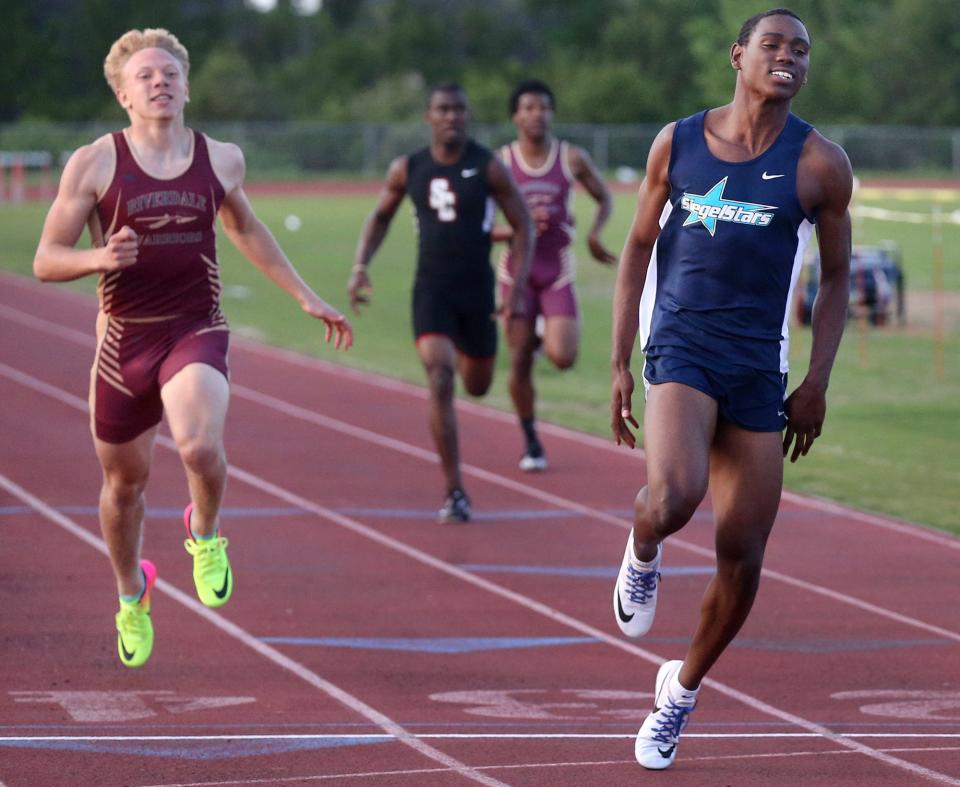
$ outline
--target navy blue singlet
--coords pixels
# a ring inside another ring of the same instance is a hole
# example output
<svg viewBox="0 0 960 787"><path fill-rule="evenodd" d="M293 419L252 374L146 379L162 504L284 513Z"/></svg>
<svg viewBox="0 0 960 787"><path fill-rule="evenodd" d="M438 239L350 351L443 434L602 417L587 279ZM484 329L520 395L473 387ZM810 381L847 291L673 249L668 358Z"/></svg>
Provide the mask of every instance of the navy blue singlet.
<svg viewBox="0 0 960 787"><path fill-rule="evenodd" d="M675 123L669 168L670 196L660 220L661 228L649 266L640 309L640 337L645 354L674 356L720 370L731 365L785 373L787 369L789 303L814 219L806 215L797 197L796 177L800 154L811 125L790 114L782 132L768 150L756 158L745 162L725 162L710 153L704 135L704 111Z"/></svg>

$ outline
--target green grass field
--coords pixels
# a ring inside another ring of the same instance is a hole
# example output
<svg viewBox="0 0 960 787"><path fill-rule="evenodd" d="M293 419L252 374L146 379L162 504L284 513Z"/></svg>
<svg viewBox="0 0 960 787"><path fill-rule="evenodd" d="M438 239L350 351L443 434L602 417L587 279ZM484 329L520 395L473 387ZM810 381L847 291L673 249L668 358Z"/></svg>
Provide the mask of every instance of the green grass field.
<svg viewBox="0 0 960 787"><path fill-rule="evenodd" d="M857 221L854 238L863 244L891 238L901 245L911 299L906 328L867 329L851 321L833 373L825 432L809 456L786 468L787 487L960 534L960 335L955 312L945 342L938 345L929 291L935 281L930 225L870 220ZM360 317L353 317L357 345L348 353L335 353L323 344L321 327L314 328L286 296L267 282L222 239L220 251L225 289L224 308L235 330L275 344L421 384L423 378L412 344L409 310L414 254L413 224L408 204L403 208L373 264L374 302ZM583 316L582 353L576 368L561 374L541 360L536 371L540 418L603 436L608 436L610 305L615 272L590 261L581 238L578 244L578 288ZM373 197L307 198L256 198L256 208L305 277L324 298L346 309L345 286L360 225L373 203ZM46 205L0 205L0 233L4 239L0 267L28 275ZM955 308L960 296L960 226L948 225L945 230L944 278L948 307ZM634 196L620 193L605 238L611 249L620 249L632 215ZM797 384L806 369L810 329L795 327L792 333L792 383ZM919 198L906 202L888 197L864 198L863 203L896 210L929 211L932 202ZM501 352L496 383L486 402L501 409L510 409L505 383L506 355ZM296 233L284 228L284 217L295 213L304 223ZM579 196L580 227L586 225L591 202ZM960 209L960 202L937 202L946 213ZM91 280L72 284L92 293L95 283Z"/></svg>

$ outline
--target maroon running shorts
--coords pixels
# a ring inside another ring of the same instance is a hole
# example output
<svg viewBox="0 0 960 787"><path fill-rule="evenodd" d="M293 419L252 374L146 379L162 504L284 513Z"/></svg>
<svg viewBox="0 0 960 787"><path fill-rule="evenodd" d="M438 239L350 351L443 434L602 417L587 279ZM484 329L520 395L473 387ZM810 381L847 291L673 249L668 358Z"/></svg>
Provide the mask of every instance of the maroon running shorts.
<svg viewBox="0 0 960 787"><path fill-rule="evenodd" d="M229 328L220 312L212 316L183 316L160 321L142 322L107 317L105 330L100 340L94 365L93 400L94 431L97 438L105 442L117 444L129 442L161 421L163 410L160 389L179 371L190 363L204 363L216 369L229 379L227 356L229 341Z"/></svg>

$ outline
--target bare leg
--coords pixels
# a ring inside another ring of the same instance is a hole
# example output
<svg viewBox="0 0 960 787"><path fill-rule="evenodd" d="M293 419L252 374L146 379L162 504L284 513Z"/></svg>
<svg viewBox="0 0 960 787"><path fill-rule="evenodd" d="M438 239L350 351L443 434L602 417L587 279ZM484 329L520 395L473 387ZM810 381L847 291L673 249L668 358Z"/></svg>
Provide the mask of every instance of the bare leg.
<svg viewBox="0 0 960 787"><path fill-rule="evenodd" d="M186 473L190 496L194 506L190 525L197 536L210 536L219 528L219 514L226 483L226 460L223 439L225 422L229 399L229 385L224 375L211 366L201 363L191 363L175 374L163 387L161 393L169 425Z"/></svg>
<svg viewBox="0 0 960 787"><path fill-rule="evenodd" d="M638 560L649 561L656 557L658 544L671 534L678 531L690 520L706 493L708 483L710 448L717 422L717 406L713 399L700 391L678 383L666 383L650 387L644 413L644 445L647 456L648 483L637 495L634 507L634 551Z"/></svg>
<svg viewBox="0 0 960 787"><path fill-rule="evenodd" d="M465 390L472 396L477 397L483 396L488 392L493 380L495 356L484 358L473 358L458 352L457 357L457 368L463 382Z"/></svg>
<svg viewBox="0 0 960 787"><path fill-rule="evenodd" d="M124 444L107 443L94 437L95 449L103 471L103 483L100 494L99 509L101 530L107 546L117 585L118 595L135 596L143 590L140 560L145 502L144 492L148 480L156 431L155 427Z"/></svg>
<svg viewBox="0 0 960 787"><path fill-rule="evenodd" d="M752 432L722 421L719 426L711 455L711 489L716 522L717 573L707 588L703 599L700 623L684 661L679 678L683 686L694 690L733 639L748 616L757 592L766 543L777 513L782 489L783 464L781 435L775 432Z"/></svg>
<svg viewBox="0 0 960 787"><path fill-rule="evenodd" d="M417 342L417 350L426 373L430 398L430 408L429 421L431 434L440 457L442 469L448 491L463 488L460 472L456 413L454 407L456 356L454 344L448 337L439 335L421 336Z"/></svg>
<svg viewBox="0 0 960 787"><path fill-rule="evenodd" d="M535 413L535 392L532 379L533 357L536 345L535 326L533 321L516 319L508 334L510 345L510 372L508 384L510 394L516 413L520 419L533 418Z"/></svg>
<svg viewBox="0 0 960 787"><path fill-rule="evenodd" d="M554 316L545 318L545 325L543 346L545 354L558 370L565 370L573 366L577 358L579 346L579 323L577 318L565 316Z"/></svg>

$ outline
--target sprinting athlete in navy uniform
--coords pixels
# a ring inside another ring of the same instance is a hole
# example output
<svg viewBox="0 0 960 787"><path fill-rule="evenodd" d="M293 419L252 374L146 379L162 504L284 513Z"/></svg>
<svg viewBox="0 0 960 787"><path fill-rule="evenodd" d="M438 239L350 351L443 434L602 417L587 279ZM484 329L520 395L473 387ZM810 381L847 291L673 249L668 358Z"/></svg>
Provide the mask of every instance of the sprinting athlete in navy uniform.
<svg viewBox="0 0 960 787"><path fill-rule="evenodd" d="M636 497L634 521L613 595L614 614L624 634L641 637L654 621L663 540L686 525L710 488L716 525L717 571L705 593L700 623L683 660L665 662L656 677L654 709L642 724L635 743L635 757L644 768L664 769L674 762L679 736L696 702L701 681L744 623L757 591L766 541L775 520L782 488L783 458L805 455L821 431L826 409L825 391L845 322L849 284L851 168L844 152L790 112L791 101L806 80L811 40L803 23L789 10L779 9L754 16L745 22L729 54L737 82L732 103L667 125L653 142L634 220L624 248L615 292L612 364L612 427L616 440L634 448L633 379L629 364L639 329L645 358L644 438L648 481ZM820 287L814 309L812 350L808 372L791 394L786 396L788 305L805 246L815 227L822 259Z"/></svg>
<svg viewBox="0 0 960 787"><path fill-rule="evenodd" d="M536 321L543 320L542 348L548 359L559 369L569 369L578 355L580 329L574 284L575 264L572 247L574 236L572 205L575 181L579 183L596 202L596 215L587 233L587 245L594 260L608 265L617 261L602 243L600 234L611 213L610 193L586 151L554 137L551 131L555 102L551 88L540 80L527 80L517 85L509 99L510 114L518 133L517 140L501 148L499 154L508 167L530 210L536 229L536 245L526 289L526 319L521 330L514 333L511 351L509 391L525 437L525 449L518 466L525 472L543 471L547 466L547 459L535 427L535 393L532 376L535 352L541 344ZM518 263L507 249L498 263L498 278L504 297L513 283L513 271ZM494 240L509 240L512 234L510 228L501 226L494 229Z"/></svg>
<svg viewBox="0 0 960 787"><path fill-rule="evenodd" d="M427 376L430 396L430 429L441 460L447 493L438 517L441 522L468 522L472 510L461 479L456 416L453 403L455 371L459 371L466 390L473 396L485 395L492 381L496 349L496 332L493 272L490 263L491 233L495 211L498 205L514 230L511 250L519 261L517 277L502 306L510 336L522 325L523 293L533 245L532 228L527 209L504 165L487 150L467 137L468 103L463 89L454 83L444 83L431 90L425 119L431 127L431 144L426 148L392 162L377 205L363 227L347 289L354 309L368 302L371 286L368 267L404 197L408 194L414 206L418 232L418 254L413 296L413 326L417 350Z"/></svg>

